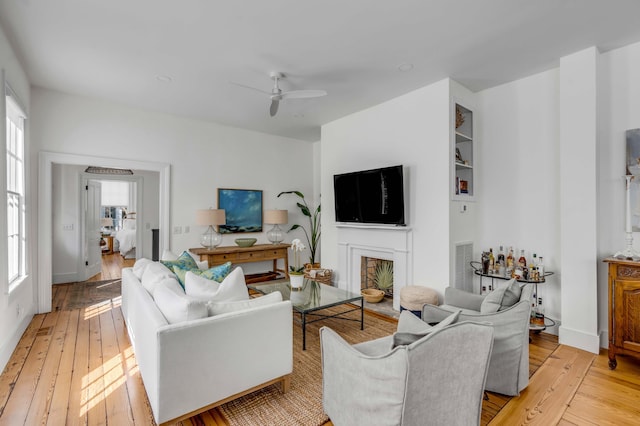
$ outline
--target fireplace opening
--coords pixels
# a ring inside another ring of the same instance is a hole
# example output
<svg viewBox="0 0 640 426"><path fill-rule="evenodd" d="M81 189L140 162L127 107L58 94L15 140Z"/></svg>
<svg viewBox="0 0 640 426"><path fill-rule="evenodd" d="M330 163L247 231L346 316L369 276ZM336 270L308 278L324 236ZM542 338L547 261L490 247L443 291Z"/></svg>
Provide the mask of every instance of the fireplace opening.
<svg viewBox="0 0 640 426"><path fill-rule="evenodd" d="M371 257L361 256L361 289L365 289L370 288L379 289L385 292L385 297L393 297L393 274L394 276L393 266L394 262L391 260L382 259Z"/></svg>

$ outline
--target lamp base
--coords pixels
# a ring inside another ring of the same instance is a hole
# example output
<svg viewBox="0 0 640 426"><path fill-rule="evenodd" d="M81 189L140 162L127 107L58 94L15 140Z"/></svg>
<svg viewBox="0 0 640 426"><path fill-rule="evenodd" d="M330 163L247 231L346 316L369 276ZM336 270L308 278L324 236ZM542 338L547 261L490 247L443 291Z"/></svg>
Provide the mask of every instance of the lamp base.
<svg viewBox="0 0 640 426"><path fill-rule="evenodd" d="M208 228L202 235L200 241L201 245L206 248L210 250L215 248L220 245L222 240L222 236L217 232L215 230L210 224Z"/></svg>
<svg viewBox="0 0 640 426"><path fill-rule="evenodd" d="M281 243L284 239L284 234L280 227L276 224L275 224L273 228L267 232L267 239L273 244L277 244Z"/></svg>
<svg viewBox="0 0 640 426"><path fill-rule="evenodd" d="M633 232L627 232L626 240L627 242L627 247L623 250L615 253L613 257L621 259L631 260L635 261L640 260L640 252L639 252L633 248Z"/></svg>

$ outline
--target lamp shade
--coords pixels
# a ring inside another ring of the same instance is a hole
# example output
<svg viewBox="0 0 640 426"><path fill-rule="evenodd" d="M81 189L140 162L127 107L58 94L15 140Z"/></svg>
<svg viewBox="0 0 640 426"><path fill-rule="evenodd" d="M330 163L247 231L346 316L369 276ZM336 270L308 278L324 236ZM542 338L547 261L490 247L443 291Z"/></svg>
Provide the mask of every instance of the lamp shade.
<svg viewBox="0 0 640 426"><path fill-rule="evenodd" d="M265 210L264 215L264 223L269 224L288 224L288 210Z"/></svg>
<svg viewBox="0 0 640 426"><path fill-rule="evenodd" d="M209 226L210 225L221 225L226 223L226 219L225 210L221 209L205 209L201 210L197 210L196 215L196 221L197 225Z"/></svg>
<svg viewBox="0 0 640 426"><path fill-rule="evenodd" d="M101 222L100 222L102 227L106 227L114 225L113 224L113 219L111 218L101 218Z"/></svg>

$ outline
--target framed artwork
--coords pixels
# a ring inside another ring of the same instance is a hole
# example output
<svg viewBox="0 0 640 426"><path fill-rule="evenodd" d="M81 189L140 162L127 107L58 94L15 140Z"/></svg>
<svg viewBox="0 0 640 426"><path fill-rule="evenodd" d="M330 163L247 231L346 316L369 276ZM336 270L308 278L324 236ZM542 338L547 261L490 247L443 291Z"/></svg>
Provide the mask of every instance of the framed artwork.
<svg viewBox="0 0 640 426"><path fill-rule="evenodd" d="M630 184L630 208L632 232L640 232L640 193L639 189L640 183L640 129L632 129L626 131L626 175L635 175Z"/></svg>
<svg viewBox="0 0 640 426"><path fill-rule="evenodd" d="M218 188L218 209L225 209L226 220L226 224L219 227L220 234L239 233L262 232L262 219L263 215L262 190L228 189Z"/></svg>

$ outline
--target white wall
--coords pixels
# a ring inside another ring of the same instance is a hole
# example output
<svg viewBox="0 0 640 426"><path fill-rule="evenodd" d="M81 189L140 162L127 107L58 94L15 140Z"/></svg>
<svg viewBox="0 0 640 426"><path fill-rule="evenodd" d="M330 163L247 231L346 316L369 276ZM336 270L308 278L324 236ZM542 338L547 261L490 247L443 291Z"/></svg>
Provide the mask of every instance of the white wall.
<svg viewBox="0 0 640 426"><path fill-rule="evenodd" d="M74 165L54 164L52 168L52 189L53 193L52 202L53 216L52 220L53 238L52 263L53 283L60 283L71 282L84 279L84 273L81 260L82 255L81 208L80 180L87 165L80 166ZM137 209L143 245L135 250L139 257L152 258L152 236L151 229L159 228L159 172L135 170L133 176L122 178L124 180L137 179L141 185L142 197L142 205ZM103 177L99 175L93 175L98 179Z"/></svg>
<svg viewBox="0 0 640 426"><path fill-rule="evenodd" d="M27 277L18 287L9 294L7 278L7 258L6 209L0 209L0 262L0 370L3 369L20 337L26 328L36 309L35 301L34 280L35 272L34 263L36 259L32 258L31 251L36 245L34 225L36 221L33 213L35 196L33 190L35 182L30 180L27 175L27 186L26 201L28 210L27 217L27 243L29 252L27 256ZM30 88L27 76L1 28L0 29L0 68L4 71L6 80L19 98L28 116L26 123L25 136L26 147L25 154L26 158L33 151L30 147ZM0 192L5 193L6 187L6 162L4 158L0 162ZM4 90L0 104L0 113L3 118L0 123L0 135L6 135L5 125Z"/></svg>
<svg viewBox="0 0 640 426"><path fill-rule="evenodd" d="M402 164L408 169L407 224L413 231L413 269L409 284L421 284L443 291L449 282L449 187L447 183L449 178L449 78L376 106L345 117L323 126L321 150L321 190L324 209L322 224L322 265L336 270L338 263L336 250L338 245L334 211L333 178L334 174Z"/></svg>
<svg viewBox="0 0 640 426"><path fill-rule="evenodd" d="M538 286L538 292L543 298L546 314L553 319L560 320L560 236L559 219L560 205L559 182L559 126L558 69L541 73L477 93L478 109L478 129L481 142L478 146L477 170L478 188L478 239L475 249L478 258L481 251L493 248L495 253L501 244L506 248L513 246L517 257L521 248L525 250L525 255L529 260L533 253L544 257L545 269L556 272L543 284Z"/></svg>
<svg viewBox="0 0 640 426"><path fill-rule="evenodd" d="M171 164L171 230L181 226L183 233L171 233L171 249L176 252L199 246L199 237L206 229L195 224L195 210L217 205L216 188L258 189L263 191L263 209L286 208L290 213L290 223L307 223L295 205L294 197L277 197L278 192L296 189L313 197L314 191L313 178L314 156L312 143L228 127L216 124L131 108L126 106L79 97L34 87L32 98L33 120L32 127L34 152L41 150L104 157L167 163ZM255 236L259 243L267 243L265 232L259 234L227 235L223 237L223 245L234 245L234 239L239 236ZM242 267L249 272L267 270L269 263L247 265ZM295 236L301 236L303 231L297 230ZM290 241L295 235L289 235L286 241ZM191 232L184 233L187 226Z"/></svg>

